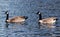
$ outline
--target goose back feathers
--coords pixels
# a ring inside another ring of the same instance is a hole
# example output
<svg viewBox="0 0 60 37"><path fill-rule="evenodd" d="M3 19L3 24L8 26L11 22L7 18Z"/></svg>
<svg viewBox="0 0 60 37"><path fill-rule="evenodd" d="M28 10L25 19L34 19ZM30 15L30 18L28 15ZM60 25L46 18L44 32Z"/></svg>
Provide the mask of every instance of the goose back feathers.
<svg viewBox="0 0 60 37"><path fill-rule="evenodd" d="M23 16L17 16L15 17L14 17L10 19L7 20L7 22L11 22L14 23L15 21L15 23L19 22L23 22L29 17Z"/></svg>

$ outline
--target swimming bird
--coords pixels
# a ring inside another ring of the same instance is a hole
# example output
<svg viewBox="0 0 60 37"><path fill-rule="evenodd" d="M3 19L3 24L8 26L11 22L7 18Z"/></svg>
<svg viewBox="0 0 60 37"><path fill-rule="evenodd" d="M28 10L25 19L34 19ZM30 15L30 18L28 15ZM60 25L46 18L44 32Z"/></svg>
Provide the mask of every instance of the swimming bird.
<svg viewBox="0 0 60 37"><path fill-rule="evenodd" d="M39 16L39 23L48 27L48 28L52 28L53 27L54 28L56 26L53 26L58 19L56 18L58 17L52 17L44 18L43 20L42 15L40 12L37 12L37 13Z"/></svg>
<svg viewBox="0 0 60 37"><path fill-rule="evenodd" d="M5 12L6 16L6 22L11 23L21 23L25 21L28 17L26 16L16 16L12 18L9 19L9 15L8 11Z"/></svg>

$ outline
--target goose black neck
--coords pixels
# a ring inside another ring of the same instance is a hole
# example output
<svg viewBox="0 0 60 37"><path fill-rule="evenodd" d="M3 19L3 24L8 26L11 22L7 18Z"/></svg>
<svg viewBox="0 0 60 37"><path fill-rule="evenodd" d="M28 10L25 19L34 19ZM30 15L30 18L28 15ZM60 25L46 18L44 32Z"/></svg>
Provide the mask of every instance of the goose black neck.
<svg viewBox="0 0 60 37"><path fill-rule="evenodd" d="M39 20L42 20L42 16L43 15L39 14Z"/></svg>
<svg viewBox="0 0 60 37"><path fill-rule="evenodd" d="M7 12L6 16L6 20L10 19L9 18L9 14Z"/></svg>

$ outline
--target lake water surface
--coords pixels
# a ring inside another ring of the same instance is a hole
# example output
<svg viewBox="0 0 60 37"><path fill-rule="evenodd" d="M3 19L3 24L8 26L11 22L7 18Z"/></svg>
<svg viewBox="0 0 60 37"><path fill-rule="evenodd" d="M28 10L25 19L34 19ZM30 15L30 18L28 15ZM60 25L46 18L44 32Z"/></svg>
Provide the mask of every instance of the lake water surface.
<svg viewBox="0 0 60 37"><path fill-rule="evenodd" d="M0 0L0 37L57 37L55 36L59 37L58 36L60 37L60 4L60 0ZM56 16L59 20L57 20L56 25L55 23L56 28L52 28L52 29L45 28L39 29L38 22L38 15L34 14L37 12L40 11L42 13L42 17L45 18L53 16ZM28 18L23 25L21 24L17 24L15 23L16 24L12 23L8 23L9 25L7 29L6 26L7 23L5 22L6 16L4 11L8 11L7 10L9 11L9 18L11 18L15 16L28 16Z"/></svg>

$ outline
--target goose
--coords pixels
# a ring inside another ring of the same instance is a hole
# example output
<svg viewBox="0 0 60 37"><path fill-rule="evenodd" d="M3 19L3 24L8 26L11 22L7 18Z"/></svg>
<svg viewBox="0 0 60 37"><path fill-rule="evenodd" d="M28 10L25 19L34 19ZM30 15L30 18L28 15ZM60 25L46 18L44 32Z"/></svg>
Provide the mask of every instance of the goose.
<svg viewBox="0 0 60 37"><path fill-rule="evenodd" d="M39 15L39 23L42 25L44 25L48 27L49 28L54 28L56 26L53 26L58 19L56 18L58 17L53 17L43 18L42 20L42 15L38 10L37 14Z"/></svg>
<svg viewBox="0 0 60 37"><path fill-rule="evenodd" d="M26 16L16 16L12 18L9 19L9 15L8 11L5 12L6 16L6 22L11 23L20 23L25 21L28 17Z"/></svg>

